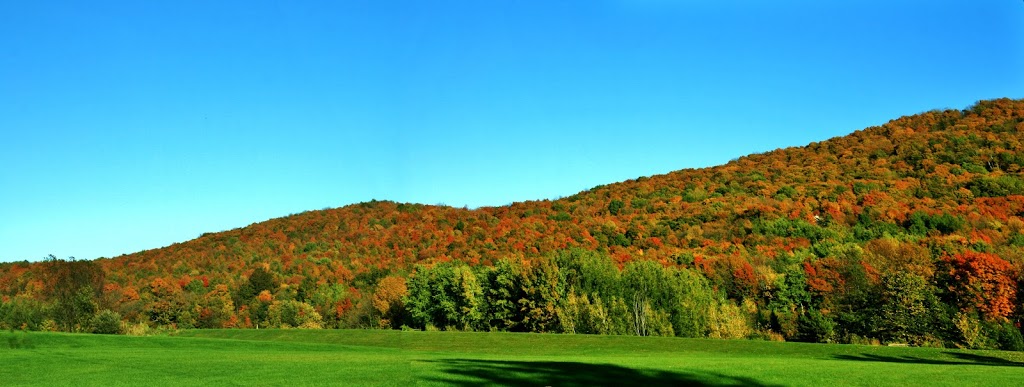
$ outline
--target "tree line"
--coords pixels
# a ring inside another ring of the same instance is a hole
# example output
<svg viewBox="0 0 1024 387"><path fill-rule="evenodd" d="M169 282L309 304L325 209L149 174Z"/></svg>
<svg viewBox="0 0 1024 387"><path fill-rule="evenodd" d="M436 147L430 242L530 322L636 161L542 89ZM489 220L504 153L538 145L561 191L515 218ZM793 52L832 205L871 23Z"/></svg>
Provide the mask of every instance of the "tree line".
<svg viewBox="0 0 1024 387"><path fill-rule="evenodd" d="M825 260L805 261L798 253L776 260L776 276L772 283L734 284L732 289L717 284L701 270L699 262L670 266L642 258L620 265L608 254L581 249L569 249L533 259L502 258L492 266L471 266L457 260L417 266L407 275L380 275L371 291L354 298L348 293L358 291L329 285L288 287L259 265L239 288L190 282L184 289L156 280L143 305L108 305L110 294L92 291L103 283L103 273L94 262L52 259L45 262L55 285L42 303L23 298L7 299L0 306L0 323L4 328L106 333L122 333L122 313L153 326L181 328L261 327L268 328L368 328L493 331L760 339L839 343L905 343L917 345L1024 350L1024 337L1011 319L1018 311L1014 302L1018 286L1009 263L992 254L970 251L944 258L930 278L910 270L881 272L862 261Z"/></svg>

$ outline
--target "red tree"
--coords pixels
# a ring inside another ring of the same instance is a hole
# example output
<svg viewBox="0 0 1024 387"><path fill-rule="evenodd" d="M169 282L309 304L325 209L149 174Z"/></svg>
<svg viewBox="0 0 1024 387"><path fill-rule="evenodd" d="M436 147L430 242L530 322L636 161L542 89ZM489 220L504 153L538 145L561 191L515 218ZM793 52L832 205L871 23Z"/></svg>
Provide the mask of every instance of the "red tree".
<svg viewBox="0 0 1024 387"><path fill-rule="evenodd" d="M1001 320L1012 314L1016 295L1016 285L1014 278L1012 264L994 254L969 251L945 258L950 267L949 273L953 281L948 287L957 295L963 307L977 310L988 320Z"/></svg>

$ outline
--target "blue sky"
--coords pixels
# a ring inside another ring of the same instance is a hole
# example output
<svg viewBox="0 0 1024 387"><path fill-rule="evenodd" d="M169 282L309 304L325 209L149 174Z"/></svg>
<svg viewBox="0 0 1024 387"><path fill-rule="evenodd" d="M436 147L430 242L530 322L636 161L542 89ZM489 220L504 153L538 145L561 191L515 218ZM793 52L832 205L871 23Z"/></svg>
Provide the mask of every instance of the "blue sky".
<svg viewBox="0 0 1024 387"><path fill-rule="evenodd" d="M598 1L316 1L172 1L0 1L0 261L35 260L49 254L82 258L110 257L188 240L204 232L226 230L293 213L375 199L474 207L567 196L597 185L681 169L716 165L745 154L818 141L933 108L963 108L980 99L1024 96L1024 2L1007 0L949 1Z"/></svg>

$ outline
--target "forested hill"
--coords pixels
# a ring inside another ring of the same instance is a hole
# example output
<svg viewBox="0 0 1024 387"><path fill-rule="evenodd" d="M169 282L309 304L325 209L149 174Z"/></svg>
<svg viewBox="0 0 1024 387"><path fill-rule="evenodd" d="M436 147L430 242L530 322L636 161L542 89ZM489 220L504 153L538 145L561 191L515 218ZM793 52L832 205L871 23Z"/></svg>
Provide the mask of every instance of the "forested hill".
<svg viewBox="0 0 1024 387"><path fill-rule="evenodd" d="M947 308L944 329L955 326L957 318L974 319L962 324L1012 324L1020 320L1021 303L1015 298L1024 270L1024 146L1024 100L1000 99L980 102L964 110L938 110L905 117L826 141L742 157L722 166L685 170L601 186L565 198L474 209L376 201L278 218L159 249L96 261L104 273L101 306L117 311L127 320L176 325L182 316L157 316L152 305L180 292L188 300L201 300L216 292L230 293L231 305L215 326L245 326L253 323L246 306L257 298L253 275L269 281L263 300L293 300L315 309L326 326L360 325L375 322L372 296L394 282L402 295L416 268L470 266L483 282L487 269L500 261L530 268L557 257L563 263L574 257L602 257L621 270L634 261L653 261L665 268L700 275L723 304L730 302L743 310L749 330L795 338L797 331L771 319L786 310L798 320L812 317L862 336L885 338L886 327L847 328L839 310L859 307L847 299L855 283L881 295L890 273L907 273L927 287L928 298ZM47 302L46 263L0 265L0 289L7 304L21 298ZM187 307L194 321L207 307ZM935 334L941 340L959 340Z"/></svg>

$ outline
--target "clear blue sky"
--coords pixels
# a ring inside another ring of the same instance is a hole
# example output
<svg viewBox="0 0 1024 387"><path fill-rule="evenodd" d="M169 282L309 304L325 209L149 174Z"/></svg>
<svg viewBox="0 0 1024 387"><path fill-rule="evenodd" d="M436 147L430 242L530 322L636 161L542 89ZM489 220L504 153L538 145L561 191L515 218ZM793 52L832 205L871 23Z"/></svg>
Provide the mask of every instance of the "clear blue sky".
<svg viewBox="0 0 1024 387"><path fill-rule="evenodd" d="M687 168L717 165L741 155L818 141L933 108L963 108L980 99L1024 96L1024 2L1017 0L938 1L672 1L668 0L494 1L334 1L321 3L278 1L40 1L0 1L0 261L38 259L47 254L84 258L109 257L162 246L288 214L375 199L475 207L570 195L600 184Z"/></svg>

